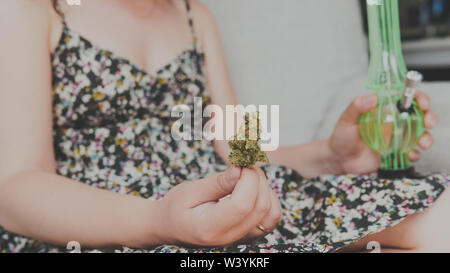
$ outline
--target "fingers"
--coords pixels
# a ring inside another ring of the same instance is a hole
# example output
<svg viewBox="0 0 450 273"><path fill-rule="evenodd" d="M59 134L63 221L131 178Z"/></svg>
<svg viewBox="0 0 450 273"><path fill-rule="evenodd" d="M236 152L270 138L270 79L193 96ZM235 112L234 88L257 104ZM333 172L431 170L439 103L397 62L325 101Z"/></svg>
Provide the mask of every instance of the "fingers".
<svg viewBox="0 0 450 273"><path fill-rule="evenodd" d="M428 133L427 133L419 139L418 145L421 149L425 150L429 149L432 145L434 141L432 135ZM408 156L409 158L412 162L416 162L420 160L422 156L422 153L417 149L415 149L411 151Z"/></svg>
<svg viewBox="0 0 450 273"><path fill-rule="evenodd" d="M260 223L262 226L270 232L274 230L278 225L280 222L282 218L282 210L280 202L277 195L272 191L271 192L271 200L272 204L271 209L262 220ZM246 237L246 241L252 241L267 235L267 233L265 233L256 227L254 227Z"/></svg>
<svg viewBox="0 0 450 273"><path fill-rule="evenodd" d="M432 145L434 141L432 135L428 133L425 134L425 135L421 137L418 143L418 145L421 149L425 150L429 149ZM408 156L409 158L412 162L416 162L420 160L422 156L422 153L417 149L415 149L411 151Z"/></svg>
<svg viewBox="0 0 450 273"><path fill-rule="evenodd" d="M420 148L424 150L428 150L433 144L434 140L431 134L429 133L425 133L419 140L418 145Z"/></svg>
<svg viewBox="0 0 450 273"><path fill-rule="evenodd" d="M438 118L437 114L433 111L432 110L428 110L425 114L424 121L426 129L430 130L434 128L438 123Z"/></svg>
<svg viewBox="0 0 450 273"><path fill-rule="evenodd" d="M186 182L186 187L190 187L189 195L185 196L188 200L190 207L194 207L204 203L212 201L216 201L225 196L231 193L234 189L241 175L241 168L236 167L232 166L224 172L217 174L211 176L201 180L197 181Z"/></svg>
<svg viewBox="0 0 450 273"><path fill-rule="evenodd" d="M419 91L415 92L415 98L418 103L420 109L425 112L424 123L427 130L433 129L438 123L438 117L436 113L430 109L431 102L430 98L426 93ZM431 134L427 132L419 139L418 145L421 149L426 150L430 149L432 147L434 140ZM420 160L421 156L421 152L417 150L414 150L410 152L409 156L412 161L416 161Z"/></svg>
<svg viewBox="0 0 450 273"><path fill-rule="evenodd" d="M270 193L271 203L271 209L263 221L263 226L270 230L271 230L275 229L278 225L282 218L282 209L280 201L278 197L272 189L269 182L268 182L264 172L260 169L259 168L260 174L261 175L265 177L263 178L267 180L265 184L267 187Z"/></svg>
<svg viewBox="0 0 450 273"><path fill-rule="evenodd" d="M417 91L415 94L415 98L418 103L419 108L426 113L425 116L425 125L427 129L432 129L437 125L438 121L438 117L436 113L434 111L430 110L431 101L429 95L421 91Z"/></svg>
<svg viewBox="0 0 450 273"><path fill-rule="evenodd" d="M270 232L277 227L281 220L282 214L282 210L280 202L278 197L272 190L267 180L263 171L259 169L258 172L261 178L261 180L266 182L262 184L266 187L270 194L271 209L267 213L261 221L254 226L241 242L245 243L253 241L257 239L266 235L268 235L256 227L259 223L266 229Z"/></svg>
<svg viewBox="0 0 450 273"><path fill-rule="evenodd" d="M339 122L344 123L353 124L357 124L359 119L360 115L367 112L376 106L378 102L378 97L374 94L370 94L372 95L366 95L355 98L352 102L343 113L340 118Z"/></svg>
<svg viewBox="0 0 450 273"><path fill-rule="evenodd" d="M260 224L264 227L270 231L274 229L277 226L281 219L282 211L280 202L278 196L273 192L271 187L270 186L270 185L266 179L264 172L260 169L259 170L259 174L261 178L262 176L265 182L264 184L270 194L271 209L270 210L265 216L261 222ZM265 235L258 228L257 233L257 234L261 235Z"/></svg>
<svg viewBox="0 0 450 273"><path fill-rule="evenodd" d="M412 151L409 154L409 158L412 162L416 162L420 160L422 155L420 151L416 149Z"/></svg>
<svg viewBox="0 0 450 273"><path fill-rule="evenodd" d="M260 224L265 216L269 213L272 208L271 191L265 176L263 172L258 168L252 168L257 174L259 178L259 187L258 196L254 207L251 213L249 213L245 220L240 223L229 231L229 236L235 238L241 238L248 234L252 230L259 224Z"/></svg>
<svg viewBox="0 0 450 273"><path fill-rule="evenodd" d="M282 218L282 209L280 201L277 195L272 191L271 192L272 208L268 215L267 216L264 222L264 227L266 227L270 230L272 230L276 228L280 222Z"/></svg>
<svg viewBox="0 0 450 273"><path fill-rule="evenodd" d="M437 125L438 121L438 117L436 113L434 111L430 110L431 101L429 95L421 91L416 91L415 96L415 98L417 102L420 109L426 113L425 118L425 125L427 129L431 129L435 127Z"/></svg>
<svg viewBox="0 0 450 273"><path fill-rule="evenodd" d="M197 215L202 215L197 226L201 229L197 233L199 238L198 243L202 245L225 245L237 242L244 237L261 237L262 233L255 230L257 225L261 224L269 230L274 229L281 219L281 206L277 196L273 192L270 187L264 173L261 169L255 167L250 169L246 168L242 169L240 179L237 183L231 195L215 203L204 204L197 207Z"/></svg>
<svg viewBox="0 0 450 273"><path fill-rule="evenodd" d="M428 111L430 108L431 101L429 96L425 93L421 91L416 91L415 94L415 98L418 103L419 107L422 111Z"/></svg>
<svg viewBox="0 0 450 273"><path fill-rule="evenodd" d="M271 192L271 198L272 206L270 212L266 215L261 224L267 229L271 231L277 227L281 220L282 216L282 210L280 202L277 195L272 191ZM260 233L262 233L261 230Z"/></svg>
<svg viewBox="0 0 450 273"><path fill-rule="evenodd" d="M222 200L216 204L209 212L207 219L209 223L204 223L207 225L214 225L214 226L218 233L223 233L227 232L239 224L251 214L254 208L260 191L258 174L254 170L248 169L242 169L241 177L232 193L230 197Z"/></svg>

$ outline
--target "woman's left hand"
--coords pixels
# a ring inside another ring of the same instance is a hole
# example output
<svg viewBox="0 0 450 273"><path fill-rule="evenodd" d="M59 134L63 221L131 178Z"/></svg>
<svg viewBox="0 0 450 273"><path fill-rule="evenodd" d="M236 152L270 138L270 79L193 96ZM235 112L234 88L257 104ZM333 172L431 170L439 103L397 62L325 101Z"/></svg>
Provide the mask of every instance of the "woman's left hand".
<svg viewBox="0 0 450 273"><path fill-rule="evenodd" d="M336 126L332 135L328 141L329 147L340 168L342 173L352 173L357 174L370 173L376 171L379 166L379 156L364 143L360 136L358 124L359 116L373 109L377 104L377 95L366 95L355 98L341 116ZM422 92L418 91L415 97L420 108L424 111L425 115L424 121L426 129L430 130L436 126L438 122L438 118L435 112L430 109L430 100L429 96ZM419 140L418 145L421 149L426 150L432 146L433 142L433 137L428 131ZM411 161L418 161L421 157L421 152L417 149L410 152L409 157Z"/></svg>

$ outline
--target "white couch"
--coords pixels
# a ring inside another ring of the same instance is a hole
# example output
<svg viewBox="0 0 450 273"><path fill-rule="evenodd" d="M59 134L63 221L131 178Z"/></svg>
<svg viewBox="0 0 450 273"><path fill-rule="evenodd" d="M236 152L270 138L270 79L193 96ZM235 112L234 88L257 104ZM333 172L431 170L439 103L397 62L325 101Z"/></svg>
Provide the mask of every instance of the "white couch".
<svg viewBox="0 0 450 273"><path fill-rule="evenodd" d="M280 138L282 144L294 144L327 138L330 134L337 119L353 97L368 92L365 87L368 64L367 40L363 32L359 4L357 0L200 0L207 5L215 17L221 33L234 86L240 103L247 104L280 104ZM430 93L434 110L438 112L441 124L434 130L435 146L424 154L424 158L418 165L419 170L428 172L443 171L450 172L450 150L448 141L450 140L450 84L445 82L425 83L420 88Z"/></svg>

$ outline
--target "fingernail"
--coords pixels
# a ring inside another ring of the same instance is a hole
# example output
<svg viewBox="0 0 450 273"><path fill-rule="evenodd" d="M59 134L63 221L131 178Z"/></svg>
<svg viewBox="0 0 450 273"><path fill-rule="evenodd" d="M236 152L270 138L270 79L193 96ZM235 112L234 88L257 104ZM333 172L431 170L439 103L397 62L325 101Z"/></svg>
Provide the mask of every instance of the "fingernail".
<svg viewBox="0 0 450 273"><path fill-rule="evenodd" d="M426 118L426 122L427 128L432 129L430 128L434 128L437 124L436 118L435 120L431 115L428 115Z"/></svg>
<svg viewBox="0 0 450 273"><path fill-rule="evenodd" d="M429 103L428 99L423 98L421 99L420 100L420 105L422 109L423 110L427 110L429 107Z"/></svg>
<svg viewBox="0 0 450 273"><path fill-rule="evenodd" d="M418 151L414 150L410 152L409 156L410 160L414 161L418 159L420 155Z"/></svg>
<svg viewBox="0 0 450 273"><path fill-rule="evenodd" d="M431 144L431 140L427 137L426 137L422 139L421 142L422 146L427 149L429 148Z"/></svg>

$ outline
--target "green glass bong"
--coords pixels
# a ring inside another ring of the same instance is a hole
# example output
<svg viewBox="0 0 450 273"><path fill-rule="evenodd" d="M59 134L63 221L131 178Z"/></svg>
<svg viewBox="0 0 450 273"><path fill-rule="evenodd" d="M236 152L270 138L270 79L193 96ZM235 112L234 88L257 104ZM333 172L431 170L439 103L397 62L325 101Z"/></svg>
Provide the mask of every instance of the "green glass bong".
<svg viewBox="0 0 450 273"><path fill-rule="evenodd" d="M423 76L418 72L412 71L408 72L403 57L401 45L398 0L367 0L367 5L370 49L370 62L367 89L377 92L378 104L376 108L360 116L359 125L360 135L366 144L380 155L380 167L378 172L379 178L417 178L421 177L414 169L408 157L409 152L413 150L419 139L425 133L424 120L424 113L420 110L413 96L417 86L421 81Z"/></svg>

